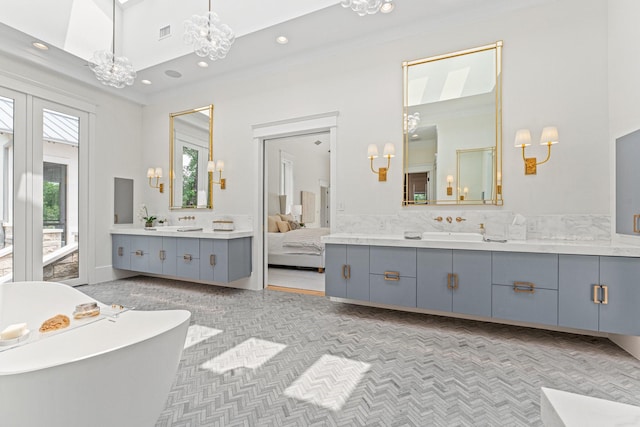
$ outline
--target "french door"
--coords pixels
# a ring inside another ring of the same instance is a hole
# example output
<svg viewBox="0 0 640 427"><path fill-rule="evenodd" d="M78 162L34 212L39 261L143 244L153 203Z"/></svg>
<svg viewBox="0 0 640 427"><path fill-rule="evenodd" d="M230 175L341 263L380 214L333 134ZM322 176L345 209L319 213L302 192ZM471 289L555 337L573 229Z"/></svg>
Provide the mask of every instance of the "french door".
<svg viewBox="0 0 640 427"><path fill-rule="evenodd" d="M0 169L2 180L0 203L0 217L2 221L2 231L0 235L0 282L40 280L62 282L74 285L87 283L86 261L86 191L87 176L86 157L88 134L88 113L64 105L0 87L0 146L2 150Z"/></svg>

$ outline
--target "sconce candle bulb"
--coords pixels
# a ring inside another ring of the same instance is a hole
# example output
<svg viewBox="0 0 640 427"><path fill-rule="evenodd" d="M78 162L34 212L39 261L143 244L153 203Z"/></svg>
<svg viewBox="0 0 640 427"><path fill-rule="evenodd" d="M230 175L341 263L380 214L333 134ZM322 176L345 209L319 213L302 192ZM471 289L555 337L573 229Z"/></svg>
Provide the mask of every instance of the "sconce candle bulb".
<svg viewBox="0 0 640 427"><path fill-rule="evenodd" d="M213 160L209 160L207 163L207 170L209 174L210 186L211 188L215 184L220 185L222 190L226 189L226 179L222 177L222 173L224 169L224 160L218 160L217 162ZM213 173L217 171L219 174L219 180L217 181L213 180Z"/></svg>
<svg viewBox="0 0 640 427"><path fill-rule="evenodd" d="M368 147L368 157L370 160L370 166L373 173L378 175L378 181L383 182L387 180L387 172L390 166L390 159L395 156L395 146L391 143L386 143L383 148L383 157L387 158L387 167L380 167L377 172L373 166L373 160L378 157L378 147L374 144L370 144Z"/></svg>

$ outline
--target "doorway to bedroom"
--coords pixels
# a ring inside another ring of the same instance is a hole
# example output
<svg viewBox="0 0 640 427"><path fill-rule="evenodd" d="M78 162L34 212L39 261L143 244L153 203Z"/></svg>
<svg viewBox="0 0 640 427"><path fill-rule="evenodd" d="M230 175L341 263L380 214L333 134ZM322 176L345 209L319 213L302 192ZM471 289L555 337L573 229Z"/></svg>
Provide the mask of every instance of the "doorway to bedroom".
<svg viewBox="0 0 640 427"><path fill-rule="evenodd" d="M324 295L324 246L321 240L321 236L329 234L330 224L330 131L324 131L283 137L264 139L264 148L265 214L267 225L265 235L265 255L268 267L266 278L266 289Z"/></svg>

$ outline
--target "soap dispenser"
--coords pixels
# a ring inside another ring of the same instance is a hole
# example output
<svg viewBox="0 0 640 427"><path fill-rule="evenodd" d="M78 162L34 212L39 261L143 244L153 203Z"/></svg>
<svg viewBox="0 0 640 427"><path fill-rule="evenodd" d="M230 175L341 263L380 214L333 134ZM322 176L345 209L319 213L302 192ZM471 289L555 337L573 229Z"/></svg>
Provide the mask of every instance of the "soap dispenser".
<svg viewBox="0 0 640 427"><path fill-rule="evenodd" d="M486 230L484 224L485 223L480 223L479 228L480 226L480 233L482 236L483 241L487 240L486 239Z"/></svg>

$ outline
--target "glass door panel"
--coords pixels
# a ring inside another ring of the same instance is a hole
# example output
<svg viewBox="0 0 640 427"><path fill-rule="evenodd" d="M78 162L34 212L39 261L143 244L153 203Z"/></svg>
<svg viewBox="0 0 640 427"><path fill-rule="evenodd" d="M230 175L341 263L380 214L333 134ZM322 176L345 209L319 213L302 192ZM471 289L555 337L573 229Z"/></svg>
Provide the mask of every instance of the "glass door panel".
<svg viewBox="0 0 640 427"><path fill-rule="evenodd" d="M13 277L13 174L14 163L13 159L14 149L14 132L15 102L13 98L5 97L0 95L0 176L1 180L0 191L0 283L12 281Z"/></svg>

